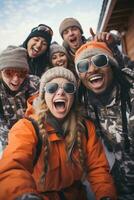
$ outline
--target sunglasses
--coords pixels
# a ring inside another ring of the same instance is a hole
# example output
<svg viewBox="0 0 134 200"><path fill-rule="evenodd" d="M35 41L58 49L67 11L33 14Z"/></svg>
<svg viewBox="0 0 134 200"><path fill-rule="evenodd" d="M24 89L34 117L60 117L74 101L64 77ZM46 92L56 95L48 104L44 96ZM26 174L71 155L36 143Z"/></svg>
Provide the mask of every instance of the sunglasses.
<svg viewBox="0 0 134 200"><path fill-rule="evenodd" d="M48 26L44 24L41 24L37 27L33 28L31 32L40 31L44 32L48 32L51 36L53 36L53 32L51 28Z"/></svg>
<svg viewBox="0 0 134 200"><path fill-rule="evenodd" d="M68 83L70 82L66 83L65 83L61 86L57 83L47 83L45 87L44 86L44 91L51 94L55 93L59 88L62 88L63 89L65 93L72 94L74 94L76 91L76 86L72 83Z"/></svg>
<svg viewBox="0 0 134 200"><path fill-rule="evenodd" d="M10 69L6 69L2 71L5 77L7 78L11 78L15 75L16 75L20 78L22 78L22 79L26 77L27 73L28 73L27 70L22 70Z"/></svg>
<svg viewBox="0 0 134 200"><path fill-rule="evenodd" d="M91 62L94 66L99 67L103 67L108 66L109 62L109 59L107 55L101 54L97 54L99 55L96 55L90 58L92 59L88 60L90 59L85 59L81 60L76 64L76 68L79 73L83 73L87 72L91 64Z"/></svg>

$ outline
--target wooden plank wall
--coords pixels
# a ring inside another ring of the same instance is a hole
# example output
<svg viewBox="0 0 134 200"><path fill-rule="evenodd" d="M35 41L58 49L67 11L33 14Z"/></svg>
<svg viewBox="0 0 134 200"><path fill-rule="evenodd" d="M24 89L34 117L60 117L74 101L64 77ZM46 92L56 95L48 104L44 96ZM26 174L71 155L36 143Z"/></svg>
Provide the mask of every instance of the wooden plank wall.
<svg viewBox="0 0 134 200"><path fill-rule="evenodd" d="M125 39L126 39L126 52L131 59L132 60L134 60L134 11L130 18L128 25L128 31L127 31Z"/></svg>

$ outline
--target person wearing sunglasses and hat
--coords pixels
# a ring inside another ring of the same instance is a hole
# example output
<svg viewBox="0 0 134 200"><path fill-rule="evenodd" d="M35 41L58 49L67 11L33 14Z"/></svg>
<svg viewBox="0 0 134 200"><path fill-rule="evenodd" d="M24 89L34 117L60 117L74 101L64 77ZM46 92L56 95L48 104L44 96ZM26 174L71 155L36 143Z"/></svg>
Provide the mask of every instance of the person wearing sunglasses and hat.
<svg viewBox="0 0 134 200"><path fill-rule="evenodd" d="M76 53L75 62L76 70L79 77L82 83L79 89L80 102L84 103L87 111L87 115L94 119L96 126L97 134L103 141L108 160L111 167L111 173L114 177L117 188L118 198L120 200L133 200L134 198L134 142L134 74L132 71L130 74L130 69L125 68L121 70L119 65L113 56L111 51L104 42L88 42L80 47ZM128 69L129 73L126 73Z"/></svg>
<svg viewBox="0 0 134 200"><path fill-rule="evenodd" d="M30 69L29 73L41 77L42 73L45 71L46 67L48 64L48 52L50 44L52 39L53 33L52 29L48 26L44 24L41 24L36 27L32 29L30 33L26 39L23 43L22 46L27 49L28 53L28 61Z"/></svg>
<svg viewBox="0 0 134 200"><path fill-rule="evenodd" d="M27 60L27 53L26 49L22 47L12 46L8 46L7 48L0 53L0 154L2 154L2 152L7 143L8 132L9 130L16 121L23 117L26 110L27 104L27 99L38 92L39 86L39 77L31 75L28 75L29 69L28 63Z"/></svg>
<svg viewBox="0 0 134 200"><path fill-rule="evenodd" d="M9 139L9 143L4 152L0 162L0 186L1 190L0 195L0 199L13 200L71 200L86 200L86 191L81 181L86 177L90 181L97 200L116 200L116 193L112 177L109 172L109 167L102 145L96 136L94 125L91 121L85 120L83 112L77 103L77 82L74 74L63 66L64 67L55 67L48 70L42 75L40 83L39 95L35 100L33 104L34 108L34 112L30 116L38 125L40 137L42 138L42 147L41 152L35 165L33 167L33 161L36 154L38 140L37 135L31 121L25 118L20 120L14 125L10 131Z"/></svg>

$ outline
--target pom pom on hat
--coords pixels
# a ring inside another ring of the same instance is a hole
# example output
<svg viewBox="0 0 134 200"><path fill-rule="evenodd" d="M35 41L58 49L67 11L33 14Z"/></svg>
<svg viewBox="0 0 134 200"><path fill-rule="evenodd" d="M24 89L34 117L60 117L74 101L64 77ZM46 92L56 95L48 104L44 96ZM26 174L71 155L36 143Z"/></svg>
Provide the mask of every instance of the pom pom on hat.
<svg viewBox="0 0 134 200"><path fill-rule="evenodd" d="M112 64L113 65L117 67L118 67L118 63L114 57L113 58L113 54L112 52L108 47L106 44L107 43L101 42L92 41L88 42L83 45L76 51L75 56L75 65L77 65L77 63L81 60L88 58L97 54L104 54L108 56Z"/></svg>
<svg viewBox="0 0 134 200"><path fill-rule="evenodd" d="M71 82L73 82L77 87L77 82L75 77L73 73L70 70L63 67L54 67L50 69L45 72L42 76L40 81L40 85L39 96L42 96L42 93L44 93L44 86L53 79L58 78L64 78Z"/></svg>
<svg viewBox="0 0 134 200"><path fill-rule="evenodd" d="M59 28L59 32L62 37L63 37L63 33L67 28L75 26L75 27L79 28L82 34L83 34L83 30L81 25L78 20L77 20L74 18L65 18L61 23Z"/></svg>
<svg viewBox="0 0 134 200"><path fill-rule="evenodd" d="M9 46L4 50L0 53L0 70L2 70L6 68L12 67L16 68L25 69L28 71L29 71L29 66L27 60L27 50L25 48L16 46L11 46L11 45Z"/></svg>

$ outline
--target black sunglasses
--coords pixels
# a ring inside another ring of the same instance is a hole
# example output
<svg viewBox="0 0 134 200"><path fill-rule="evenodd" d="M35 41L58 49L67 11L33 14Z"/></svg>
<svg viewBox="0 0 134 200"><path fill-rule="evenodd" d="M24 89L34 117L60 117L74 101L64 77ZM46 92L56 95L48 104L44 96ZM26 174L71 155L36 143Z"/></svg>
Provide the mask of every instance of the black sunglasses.
<svg viewBox="0 0 134 200"><path fill-rule="evenodd" d="M74 94L76 91L76 87L73 83L67 82L69 83L64 83L61 87L58 83L54 83L50 82L52 83L47 83L45 87L44 86L44 91L51 94L55 93L59 88L62 88L64 91L65 92L69 94Z"/></svg>
<svg viewBox="0 0 134 200"><path fill-rule="evenodd" d="M33 28L31 32L38 31L48 32L52 37L53 35L53 30L48 26L44 24L41 24L37 27Z"/></svg>
<svg viewBox="0 0 134 200"><path fill-rule="evenodd" d="M99 67L103 67L108 66L109 62L109 59L107 55L103 54L99 54L97 55L96 55L92 57L90 58L92 59L85 59L81 60L77 63L76 64L76 68L79 73L83 73L87 72L91 64L91 62L94 66Z"/></svg>

